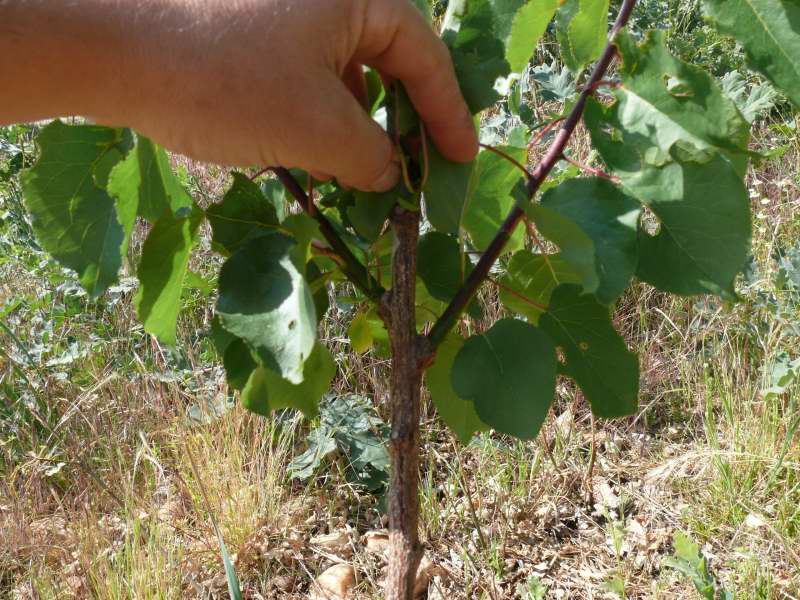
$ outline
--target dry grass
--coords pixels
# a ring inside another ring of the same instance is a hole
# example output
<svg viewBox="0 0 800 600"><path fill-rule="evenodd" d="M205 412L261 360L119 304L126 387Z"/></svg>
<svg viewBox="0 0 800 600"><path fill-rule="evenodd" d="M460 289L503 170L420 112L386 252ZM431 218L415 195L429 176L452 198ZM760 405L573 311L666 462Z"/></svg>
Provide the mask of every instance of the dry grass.
<svg viewBox="0 0 800 600"><path fill-rule="evenodd" d="M285 470L309 426L291 414L268 420L252 416L236 406L200 425L186 415L226 405L227 389L204 332L209 323L208 301L193 291L180 324L181 354L171 355L143 334L132 313L132 290L123 288L95 304L63 284L59 268L28 249L0 262L0 307L22 302L1 318L10 331L0 331L0 393L13 414L1 421L0 456L0 598L223 598L227 592L209 510L220 524L248 598L306 598L313 578L328 566L342 560L358 567L358 598L379 598L383 558L366 550L363 534L385 527L377 499L348 485L335 468L307 484L289 480ZM627 598L696 598L691 583L662 565L676 531L687 530L700 544L722 586L743 598L800 598L800 446L788 426L800 414L795 393L766 399L763 369L782 350L796 353L758 298L771 290L767 270L765 279L743 290L743 302L731 307L707 299L673 299L636 284L617 308L617 324L642 357L641 411L633 418L593 425L583 399L565 381L540 440L526 444L487 434L460 447L427 405L423 429L422 534L433 569L428 598L536 598L539 585L547 598L614 598L606 584L619 578ZM767 162L749 176L756 215L755 254L764 266L775 248L800 240L797 146L780 159ZM322 334L338 361L337 392L358 392L375 398L379 412L383 410L387 361L350 352L346 339L347 315L334 308ZM225 188L221 172L188 162L186 170L198 196L211 202ZM487 323L499 314L493 291L486 288ZM205 253L193 268L211 274L218 264ZM325 544L317 536L341 532L345 543ZM71 362L52 361L73 347L78 350ZM589 149L579 137L577 157ZM590 473L592 446L598 456ZM759 143L772 144L766 132Z"/></svg>

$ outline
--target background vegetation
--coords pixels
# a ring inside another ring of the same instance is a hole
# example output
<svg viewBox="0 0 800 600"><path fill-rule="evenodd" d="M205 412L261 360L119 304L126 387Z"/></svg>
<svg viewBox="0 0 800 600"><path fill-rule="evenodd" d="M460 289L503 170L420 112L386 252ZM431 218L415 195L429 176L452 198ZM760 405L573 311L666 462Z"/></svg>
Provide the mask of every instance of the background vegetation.
<svg viewBox="0 0 800 600"><path fill-rule="evenodd" d="M93 302L73 277L38 248L23 211L17 174L34 159L37 124L0 129L0 598L133 598L226 597L227 589L213 525L216 521L233 557L246 598L308 597L315 577L335 563L355 566L357 597L380 597L383 482L388 464L382 446L387 361L379 347L362 353L345 341L356 311L347 294L332 297L321 337L336 356L337 380L319 421L309 424L290 411L267 420L243 411L228 388L210 338L210 278L220 267L207 242L191 263L193 287L184 297L177 353L168 352L140 329L132 305L136 280L127 278ZM696 2L645 0L638 5L632 29L665 28L671 49L683 59L711 69L756 128L753 148L765 156L747 174L754 215L753 260L738 286L740 302L669 298L639 283L618 304L617 325L642 357L640 412L633 418L594 424L583 398L564 382L541 437L530 444L484 433L465 446L458 443L427 404L423 449L423 539L426 545L425 586L429 598L686 598L706 591L706 597L800 598L800 413L797 381L800 377L800 146L795 115L781 97L745 67L740 49L704 24ZM519 125L558 110L575 94L575 85L547 37L540 45L533 68L487 118L484 142L501 143ZM230 182L226 170L173 157L185 183L201 203L217 202ZM480 299L487 325L504 314L495 290L488 287ZM578 164L598 166L581 131L570 155ZM136 254L144 239L139 231L128 252Z"/></svg>

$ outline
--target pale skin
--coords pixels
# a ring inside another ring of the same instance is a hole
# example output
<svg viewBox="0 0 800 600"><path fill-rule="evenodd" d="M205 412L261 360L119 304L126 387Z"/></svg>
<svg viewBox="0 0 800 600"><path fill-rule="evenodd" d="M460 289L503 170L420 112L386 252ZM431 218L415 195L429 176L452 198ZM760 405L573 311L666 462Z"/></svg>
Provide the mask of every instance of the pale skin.
<svg viewBox="0 0 800 600"><path fill-rule="evenodd" d="M457 84L446 48L408 0L0 0L0 125L79 114L104 125L129 126L171 150L200 160L233 166L282 166L303 168L319 176L334 176L341 184L368 191L384 191L396 185L400 174L393 143L363 109L364 90L363 65L376 69L384 78L402 80L434 143L451 160L465 162L473 158L479 147L470 115Z"/></svg>

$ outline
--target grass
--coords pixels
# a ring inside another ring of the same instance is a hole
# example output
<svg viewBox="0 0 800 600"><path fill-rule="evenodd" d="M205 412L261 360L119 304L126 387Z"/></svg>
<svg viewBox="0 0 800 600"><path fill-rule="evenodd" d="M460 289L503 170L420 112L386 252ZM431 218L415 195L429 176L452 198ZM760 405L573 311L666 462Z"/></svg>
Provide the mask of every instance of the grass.
<svg viewBox="0 0 800 600"><path fill-rule="evenodd" d="M227 403L228 391L207 336L211 304L199 289L189 292L179 326L180 352L172 355L143 333L134 316L131 285L124 284L95 302L86 297L63 270L35 249L18 211L18 190L12 181L0 189L5 211L0 238L0 598L70 598L157 599L226 597L226 583L211 521L217 519L248 598L305 598L313 578L330 565L344 560L357 566L359 598L380 598L381 557L366 551L363 534L386 526L377 498L350 486L335 463L305 484L289 478L285 466L300 451L309 425L291 414L264 420ZM559 384L557 401L538 441L526 443L484 434L465 446L458 444L426 403L423 432L422 534L433 569L429 598L696 598L691 582L661 563L671 552L674 532L685 531L700 545L720 586L742 599L800 598L800 463L798 386L767 396L772 366L784 352L797 357L798 296L776 285L775 250L800 243L798 141L761 126L756 146L766 150L785 145L784 155L761 163L747 176L754 207L756 274L740 283L741 302L730 306L708 298L673 299L636 283L617 308L617 324L642 358L641 412L628 419L593 424L584 400L566 381ZM350 351L345 334L351 314L334 306L321 334L338 361L335 393L360 393L374 398L377 411L384 412L388 362ZM224 173L187 162L182 171L198 197L211 202L224 190ZM219 265L206 247L191 267L210 276ZM348 544L333 548L313 542L318 535L344 531ZM493 291L487 287L483 299L489 322L499 314Z"/></svg>

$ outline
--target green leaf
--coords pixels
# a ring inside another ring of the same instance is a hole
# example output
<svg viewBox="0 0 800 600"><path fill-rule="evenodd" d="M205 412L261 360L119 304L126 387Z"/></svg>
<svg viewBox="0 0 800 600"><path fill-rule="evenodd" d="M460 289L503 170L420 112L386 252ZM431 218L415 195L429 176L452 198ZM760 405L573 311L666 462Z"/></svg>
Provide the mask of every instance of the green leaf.
<svg viewBox="0 0 800 600"><path fill-rule="evenodd" d="M306 263L311 259L311 242L316 239L319 240L323 238L320 232L318 223L312 218L305 213L298 213L287 216L282 223L282 227L286 229L293 236L296 243L291 253L292 258L299 270L304 271Z"/></svg>
<svg viewBox="0 0 800 600"><path fill-rule="evenodd" d="M530 0L514 16L506 46L506 57L509 63L511 71L518 73L523 71L534 53L539 40L543 35L555 12L559 5L559 0Z"/></svg>
<svg viewBox="0 0 800 600"><path fill-rule="evenodd" d="M220 530L215 526L215 531L217 536L226 577L230 600L243 600L240 584L232 561L229 555Z"/></svg>
<svg viewBox="0 0 800 600"><path fill-rule="evenodd" d="M121 266L123 249L127 247L126 231L132 228L131 209L124 212L128 216L124 227L118 215L114 200L103 187L114 164L121 160L130 147L131 139L127 130L87 125L66 125L60 121L53 121L38 134L37 143L40 149L40 157L32 168L23 172L21 178L25 203L31 216L33 229L41 246L63 265L76 271L81 283L91 296L96 297L117 280L118 271Z"/></svg>
<svg viewBox="0 0 800 600"><path fill-rule="evenodd" d="M370 242L374 242L379 237L399 195L397 189L382 193L373 193L357 191L354 194L354 205L346 207L346 214L348 219L358 235Z"/></svg>
<svg viewBox="0 0 800 600"><path fill-rule="evenodd" d="M513 189L523 176L516 166L500 155L485 150L478 155L468 197L463 216L463 227L469 234L475 249L484 250L494 238L499 228L513 207L515 202L511 194ZM519 226L511 237L505 249L508 253L523 247L524 228ZM524 163L527 155L527 149L501 146L501 150L518 161Z"/></svg>
<svg viewBox="0 0 800 600"><path fill-rule="evenodd" d="M463 209L468 197L470 181L475 165L475 160L468 163L455 163L443 157L433 145L429 145L429 172L424 191L424 198L427 217L433 227L438 231L455 235L459 235Z"/></svg>
<svg viewBox="0 0 800 600"><path fill-rule="evenodd" d="M597 59L603 51L607 41L609 0L566 0L559 11L556 30L562 58L572 72L578 72L588 63Z"/></svg>
<svg viewBox="0 0 800 600"><path fill-rule="evenodd" d="M728 161L717 155L709 163L682 162L677 160L661 168L652 167L644 170L637 179L626 181L626 185L648 199L647 203L659 219L660 227L656 236L640 229L639 240L640 256L637 276L662 290L682 295L712 293L731 298L735 297L734 279L743 269L750 251L751 224L749 199L745 186Z"/></svg>
<svg viewBox="0 0 800 600"><path fill-rule="evenodd" d="M137 271L140 286L134 301L139 319L142 321L145 331L154 335L165 345L174 346L176 342L176 327L184 281L192 248L197 241L197 231L203 216L199 209L194 210L184 217L177 217L167 208L162 216L158 219L149 233L143 247L141 259Z"/></svg>
<svg viewBox="0 0 800 600"><path fill-rule="evenodd" d="M513 255L507 267L507 272L501 280L502 286L499 292L500 300L506 308L527 318L530 323L537 324L541 315L549 304L552 291L558 285L564 283L581 283L582 278L560 254L545 255L532 253L527 250L520 250Z"/></svg>
<svg viewBox="0 0 800 600"><path fill-rule="evenodd" d="M472 113L475 114L494 104L501 97L493 87L497 79L509 74L509 66L505 58L505 48L501 37L497 34L494 10L489 0L453 0L449 5L445 18L442 38L450 50L457 78L463 95Z"/></svg>
<svg viewBox="0 0 800 600"><path fill-rule="evenodd" d="M109 181L108 190L111 195L121 199L124 194L134 193L136 197L137 214L151 222L158 220L167 208L181 217L192 208L193 201L173 172L166 152L147 138L138 135L136 146L113 171Z"/></svg>
<svg viewBox="0 0 800 600"><path fill-rule="evenodd" d="M786 93L795 105L800 107L800 4L795 0L704 0L703 6L712 23L720 32L734 37L745 50L749 66L763 74L777 87Z"/></svg>
<svg viewBox="0 0 800 600"><path fill-rule="evenodd" d="M242 390L245 386L254 370L259 367L250 350L245 341L241 339L233 337L232 341L226 347L223 354L223 363L226 374L226 379L231 388L238 390Z"/></svg>
<svg viewBox="0 0 800 600"><path fill-rule="evenodd" d="M242 405L251 411L268 417L272 411L282 408L295 408L301 410L308 419L317 417L319 401L328 390L336 372L336 365L328 350L321 343L316 343L304 366L302 382L296 384L283 378L268 367L258 367L253 370L241 394Z"/></svg>
<svg viewBox="0 0 800 600"><path fill-rule="evenodd" d="M265 179L259 186L263 195L273 207L277 218L279 222L283 222L287 215L287 200L285 187L278 179Z"/></svg>
<svg viewBox="0 0 800 600"><path fill-rule="evenodd" d="M443 233L437 232L430 232L421 236L418 245L417 272L433 298L446 302L450 301L459 288L463 280L464 266L464 260L457 240Z"/></svg>
<svg viewBox="0 0 800 600"><path fill-rule="evenodd" d="M363 353L369 350L373 343L372 332L368 320L366 312L359 312L352 320L348 329L348 337L350 338L352 349L357 353Z"/></svg>
<svg viewBox="0 0 800 600"><path fill-rule="evenodd" d="M219 280L219 297L217 309L221 325L230 333L245 340L261 365L269 368L294 384L303 381L303 365L314 347L316 336L316 310L309 286L290 256L296 242L287 236L276 233L252 239L223 264Z"/></svg>
<svg viewBox="0 0 800 600"><path fill-rule="evenodd" d="M579 384L596 415L610 418L633 414L638 407L639 367L637 354L629 352L624 341L614 329L607 307L601 304L591 295L581 295L580 286L568 284L558 286L552 293L548 310L539 320L540 326L562 350L565 360L560 369Z"/></svg>
<svg viewBox="0 0 800 600"><path fill-rule="evenodd" d="M452 333L437 347L435 363L426 371L425 380L432 399L441 417L462 443L468 443L474 433L488 429L487 425L482 422L476 413L474 403L460 398L453 388L451 381L451 374L456 356L464 344L464 340Z"/></svg>
<svg viewBox="0 0 800 600"><path fill-rule="evenodd" d="M609 181L601 178L568 179L542 196L540 205L531 205L530 212L542 233L560 247L562 257L573 265L576 271L583 274L587 262L589 273L582 281L585 292L594 293L602 304L612 304L627 287L636 269L637 261L637 225L640 213L640 206L636 201L622 192Z"/></svg>
<svg viewBox="0 0 800 600"><path fill-rule="evenodd" d="M474 402L476 411L481 421L499 431L523 439L534 439L545 419L554 395L557 363L555 349L549 338L541 331L532 325L513 319L504 319L497 322L485 333L470 337L456 356L452 370L451 379L452 386L458 396Z"/></svg>
<svg viewBox="0 0 800 600"><path fill-rule="evenodd" d="M222 202L210 206L206 212L212 231L212 244L229 255L255 237L270 233L280 226L274 205L264 195L261 188L242 173L233 173L233 183L224 196Z"/></svg>
<svg viewBox="0 0 800 600"><path fill-rule="evenodd" d="M621 179L625 190L649 207L658 219L658 231L655 236L640 228L637 276L662 290L683 295L712 293L734 298L734 278L743 268L749 252L751 231L750 208L748 195L740 176L729 161L717 154L697 157L701 162L694 161L692 153L688 156L677 146L659 157L656 165L647 160L648 145L638 146L642 139L635 135L607 133L604 129L606 124L617 125L612 108L610 117L598 103L588 102L585 120L592 136L593 143L609 166Z"/></svg>
<svg viewBox="0 0 800 600"><path fill-rule="evenodd" d="M613 91L617 101L606 112L607 120L624 134L627 143L640 154L642 161L658 165L677 142L688 153L696 154L698 160L713 150L721 151L732 161L740 175L744 175L747 165L750 126L739 112L733 101L724 94L714 78L698 67L682 62L670 54L664 45L664 32L651 32L641 45L637 45L631 36L622 31L616 42L622 57L622 85Z"/></svg>

